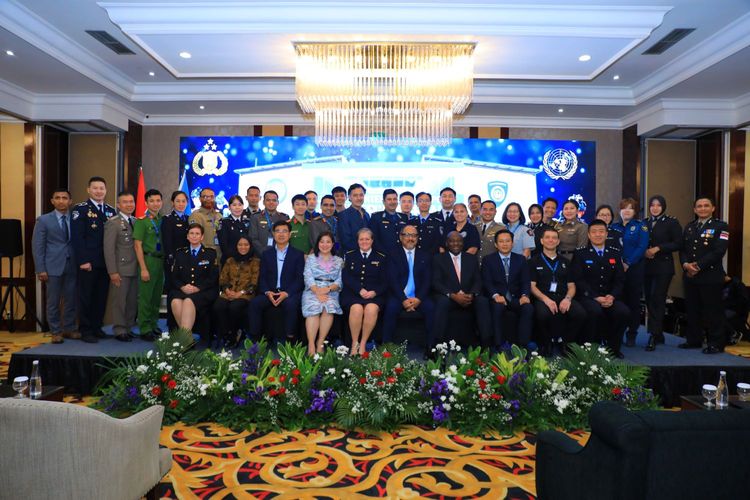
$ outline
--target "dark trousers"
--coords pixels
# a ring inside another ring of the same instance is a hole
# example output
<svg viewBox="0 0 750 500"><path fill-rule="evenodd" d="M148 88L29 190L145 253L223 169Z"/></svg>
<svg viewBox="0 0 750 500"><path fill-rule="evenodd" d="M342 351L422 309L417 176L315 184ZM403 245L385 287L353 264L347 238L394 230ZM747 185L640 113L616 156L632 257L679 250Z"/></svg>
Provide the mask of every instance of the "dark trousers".
<svg viewBox="0 0 750 500"><path fill-rule="evenodd" d="M669 288L672 278L672 274L649 274L645 276L644 287L647 307L648 309L648 330L652 335L659 336L663 336L663 323L666 307L666 300Z"/></svg>
<svg viewBox="0 0 750 500"><path fill-rule="evenodd" d="M500 304L494 301L494 299L489 299L491 312L491 316L494 329L493 343L496 348L501 347L504 342L508 340L508 336L507 332L503 332L503 316L508 310L518 315L517 338L518 345L525 347L530 343L531 339L534 309L530 303L521 305L518 299L514 299L508 304Z"/></svg>
<svg viewBox="0 0 750 500"><path fill-rule="evenodd" d="M383 318L382 343L391 342L396 329L397 318L404 309L401 301L397 298L393 297L389 297L384 310ZM429 298L425 298L416 309L423 315L426 333L426 347L430 348L434 346L434 333L433 324L435 312L435 307L433 302Z"/></svg>
<svg viewBox="0 0 750 500"><path fill-rule="evenodd" d="M707 328L707 335L708 345L721 348L725 345L724 326L725 317L722 299L722 284L697 284L686 278L684 282L686 318L687 325L686 334L687 343L696 344L702 343L703 335L703 328Z"/></svg>
<svg viewBox="0 0 750 500"><path fill-rule="evenodd" d="M465 346L469 344L469 340L462 336L459 339L454 336L447 338L446 331L448 324L448 317L451 312L463 309L460 305L451 299L443 295L437 295L434 297L435 305L434 328L434 338L437 343L449 340L454 340L461 345ZM487 348L492 347L493 337L493 332L488 299L483 296L475 296L472 303L467 309L471 310L474 314L479 332L481 346Z"/></svg>
<svg viewBox="0 0 750 500"><path fill-rule="evenodd" d="M173 289L172 266L174 262L174 258L165 257L164 268L164 286L165 292L163 293L168 293L169 290ZM177 323L172 312L171 307L167 307L167 329L171 332L177 328Z"/></svg>
<svg viewBox="0 0 750 500"><path fill-rule="evenodd" d="M78 270L78 299L79 321L79 330L82 336L92 336L101 329L107 303L107 299L110 280L106 268L98 268L94 267L91 271Z"/></svg>
<svg viewBox="0 0 750 500"><path fill-rule="evenodd" d="M642 260L637 263L629 267L625 275L625 283L624 288L623 301L630 311L630 316L627 325L628 335L636 336L640 323L640 317L641 307L640 303L643 292L645 272L645 262Z"/></svg>
<svg viewBox="0 0 750 500"><path fill-rule="evenodd" d="M301 294L296 294L288 297L278 305L284 312L284 333L287 338L296 337L297 333L298 317L300 313ZM249 333L253 338L257 338L262 327L263 321L263 314L266 309L273 306L271 302L266 295L261 295L254 298L251 302L249 308Z"/></svg>
<svg viewBox="0 0 750 500"><path fill-rule="evenodd" d="M217 337L227 340L234 340L236 331L240 329L247 329L248 311L250 301L242 299L228 300L222 297L218 297L213 305L213 312L215 320L216 330Z"/></svg>
<svg viewBox="0 0 750 500"><path fill-rule="evenodd" d="M52 334L60 334L64 332L71 332L76 331L76 279L77 272L72 258L67 260L65 268L63 272L60 276L49 276L46 286L47 294L46 312L49 329ZM62 314L61 311L61 300L62 302Z"/></svg>
<svg viewBox="0 0 750 500"><path fill-rule="evenodd" d="M594 298L582 297L577 299L585 311L587 318L586 326L583 331L584 335L583 342L595 342L600 343L604 340L613 352L619 352L621 347L623 332L627 325L630 318L630 312L627 306L622 302L615 300L612 306L607 308L602 307Z"/></svg>
<svg viewBox="0 0 750 500"><path fill-rule="evenodd" d="M538 344L543 347L548 346L552 339L562 338L564 343L576 342L581 329L586 321L586 312L580 304L575 300L572 301L569 309L565 314L559 312L554 315L547 306L540 300L535 300L533 303L538 336ZM560 303L564 297L556 298L552 298L559 307Z"/></svg>

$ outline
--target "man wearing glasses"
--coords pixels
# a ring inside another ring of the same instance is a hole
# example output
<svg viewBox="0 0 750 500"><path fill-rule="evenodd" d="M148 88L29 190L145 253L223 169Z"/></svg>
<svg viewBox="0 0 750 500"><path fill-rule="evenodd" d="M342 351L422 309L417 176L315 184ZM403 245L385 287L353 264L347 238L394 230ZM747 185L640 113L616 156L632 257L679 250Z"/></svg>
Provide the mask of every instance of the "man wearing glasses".
<svg viewBox="0 0 750 500"><path fill-rule="evenodd" d="M324 232L327 231L331 232L334 236L335 249L338 250L339 247L337 239L337 233L338 219L335 214L335 209L336 207L334 197L331 195L324 195L321 200L321 215L313 219L311 227L312 233L312 241L316 242L319 235Z"/></svg>
<svg viewBox="0 0 750 500"><path fill-rule="evenodd" d="M260 257L266 249L270 248L273 244L272 228L275 223L282 220L286 221L290 218L287 214L277 211L279 200L277 192L273 190L267 190L263 196L263 201L264 209L251 217L249 231L249 236L255 256Z"/></svg>
<svg viewBox="0 0 750 500"><path fill-rule="evenodd" d="M189 219L189 224L198 223L204 228L204 236L202 244L205 248L210 248L215 250L217 254L217 263L221 257L217 233L218 227L222 218L221 213L215 209L215 192L210 188L203 188L200 193L200 197L201 207L192 213Z"/></svg>

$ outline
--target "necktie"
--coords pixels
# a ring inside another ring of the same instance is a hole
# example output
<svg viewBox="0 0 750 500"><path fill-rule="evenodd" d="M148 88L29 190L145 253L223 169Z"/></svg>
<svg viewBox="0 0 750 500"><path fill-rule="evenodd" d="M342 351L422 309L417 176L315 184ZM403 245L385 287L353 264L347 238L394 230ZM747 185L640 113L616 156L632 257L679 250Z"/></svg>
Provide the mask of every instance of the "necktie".
<svg viewBox="0 0 750 500"><path fill-rule="evenodd" d="M446 221L451 215L451 211L446 211L445 217Z"/></svg>
<svg viewBox="0 0 750 500"><path fill-rule="evenodd" d="M507 279L509 276L509 260L511 260L507 257L503 257L502 259L505 273Z"/></svg>
<svg viewBox="0 0 750 500"><path fill-rule="evenodd" d="M66 242L69 241L69 230L68 228L66 215L62 215L61 218L62 228L65 238Z"/></svg>
<svg viewBox="0 0 750 500"><path fill-rule="evenodd" d="M363 259L367 259L367 253L363 252L362 255Z"/></svg>
<svg viewBox="0 0 750 500"><path fill-rule="evenodd" d="M487 224L483 224L482 234L484 237L487 228Z"/></svg>
<svg viewBox="0 0 750 500"><path fill-rule="evenodd" d="M195 258L197 257L198 249L193 249L192 252L193 257Z"/></svg>
<svg viewBox="0 0 750 500"><path fill-rule="evenodd" d="M411 251L407 251L407 257L409 272L408 280L406 286L405 291L405 295L409 298L414 298L415 286L413 272L414 263L413 260L413 255Z"/></svg>
<svg viewBox="0 0 750 500"><path fill-rule="evenodd" d="M99 210L103 215L104 213L103 204L98 204L100 205L97 205Z"/></svg>
<svg viewBox="0 0 750 500"><path fill-rule="evenodd" d="M460 269L458 261L459 256L455 255L452 256L454 268L459 282L460 284L461 278Z"/></svg>
<svg viewBox="0 0 750 500"><path fill-rule="evenodd" d="M128 217L128 222L130 226L131 230L135 229L134 228L133 218L132 217Z"/></svg>
<svg viewBox="0 0 750 500"><path fill-rule="evenodd" d="M603 250L597 250L597 253L599 257L603 257Z"/></svg>

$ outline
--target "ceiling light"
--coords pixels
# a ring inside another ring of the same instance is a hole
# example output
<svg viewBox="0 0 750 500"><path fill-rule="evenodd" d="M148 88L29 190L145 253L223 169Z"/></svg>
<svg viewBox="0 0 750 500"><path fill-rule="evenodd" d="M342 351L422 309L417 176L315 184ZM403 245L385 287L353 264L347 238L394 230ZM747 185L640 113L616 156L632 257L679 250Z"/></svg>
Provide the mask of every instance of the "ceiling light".
<svg viewBox="0 0 750 500"><path fill-rule="evenodd" d="M562 113L564 112L564 108L558 108L558 113Z"/></svg>
<svg viewBox="0 0 750 500"><path fill-rule="evenodd" d="M205 108L205 106L204 105L200 105L199 108L200 110L204 110Z"/></svg>
<svg viewBox="0 0 750 500"><path fill-rule="evenodd" d="M296 57L296 95L298 103L305 113L315 113L315 144L326 146L448 145L452 137L453 115L463 113L471 102L473 89L473 55L476 43L451 42L447 43L390 41L386 42L294 42Z"/></svg>
<svg viewBox="0 0 750 500"><path fill-rule="evenodd" d="M618 75L614 75L613 78L613 80L619 80L620 78L620 76Z"/></svg>
<svg viewBox="0 0 750 500"><path fill-rule="evenodd" d="M147 74L152 77L155 76L155 72L151 71Z"/></svg>
<svg viewBox="0 0 750 500"><path fill-rule="evenodd" d="M191 53L187 52L188 51L184 51L179 53L179 56L184 59L189 59L192 57Z"/></svg>
<svg viewBox="0 0 750 500"><path fill-rule="evenodd" d="M15 53L11 50L6 50L6 55L11 56L15 56Z"/></svg>
<svg viewBox="0 0 750 500"><path fill-rule="evenodd" d="M581 62L586 62L590 60L591 60L591 56L587 54L583 54L577 59Z"/></svg>

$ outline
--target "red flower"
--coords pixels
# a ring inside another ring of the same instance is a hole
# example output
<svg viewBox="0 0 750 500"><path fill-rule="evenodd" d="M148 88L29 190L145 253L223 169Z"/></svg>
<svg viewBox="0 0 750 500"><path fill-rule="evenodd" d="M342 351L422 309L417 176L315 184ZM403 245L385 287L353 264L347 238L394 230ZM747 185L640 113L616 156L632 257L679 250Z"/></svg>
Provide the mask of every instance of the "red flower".
<svg viewBox="0 0 750 500"><path fill-rule="evenodd" d="M151 390L152 395L156 396L157 398L161 393L161 387L157 386L154 386Z"/></svg>
<svg viewBox="0 0 750 500"><path fill-rule="evenodd" d="M286 388L285 387L281 387L278 391L279 395L281 395L285 393L286 392Z"/></svg>
<svg viewBox="0 0 750 500"><path fill-rule="evenodd" d="M493 365L491 367L492 372L496 374L500 371L499 370L497 366Z"/></svg>
<svg viewBox="0 0 750 500"><path fill-rule="evenodd" d="M359 379L359 383L361 384L365 384L366 383L366 379L367 378L363 377Z"/></svg>
<svg viewBox="0 0 750 500"><path fill-rule="evenodd" d="M163 382L167 382L170 378L171 377L167 374L163 374L161 377L161 381Z"/></svg>
<svg viewBox="0 0 750 500"><path fill-rule="evenodd" d="M278 359L273 359L271 363L272 363L273 366L279 366L280 364L280 360Z"/></svg>
<svg viewBox="0 0 750 500"><path fill-rule="evenodd" d="M616 388L613 388L611 392L612 392L613 395L618 396L622 393L622 389L618 387L614 387Z"/></svg>
<svg viewBox="0 0 750 500"><path fill-rule="evenodd" d="M175 388L177 384L175 380L169 380L169 382L167 384L168 388L171 389L175 389Z"/></svg>
<svg viewBox="0 0 750 500"><path fill-rule="evenodd" d="M396 382L396 378L392 377L388 377L387 380L387 382L391 384Z"/></svg>
<svg viewBox="0 0 750 500"><path fill-rule="evenodd" d="M279 381L283 383L284 382L286 381L287 377L287 376L282 374L279 378Z"/></svg>
<svg viewBox="0 0 750 500"><path fill-rule="evenodd" d="M379 386L383 386L384 384L385 383L381 380L382 381L378 381L377 384Z"/></svg>
<svg viewBox="0 0 750 500"><path fill-rule="evenodd" d="M275 377L271 376L269 376L268 379L269 382L275 382Z"/></svg>
<svg viewBox="0 0 750 500"><path fill-rule="evenodd" d="M371 375L374 377L378 377L382 375L382 371L378 370L375 370L371 372Z"/></svg>
<svg viewBox="0 0 750 500"><path fill-rule="evenodd" d="M291 372L293 376L298 377L301 373L299 369L295 368Z"/></svg>
<svg viewBox="0 0 750 500"><path fill-rule="evenodd" d="M391 358L392 356L391 352L385 351L382 353L382 357L385 358Z"/></svg>
<svg viewBox="0 0 750 500"><path fill-rule="evenodd" d="M394 373L395 371L396 375L398 375L402 374L404 370L402 367L395 367L394 369Z"/></svg>
<svg viewBox="0 0 750 500"><path fill-rule="evenodd" d="M468 377L474 376L476 372L474 370L470 369L465 372L465 375Z"/></svg>
<svg viewBox="0 0 750 500"><path fill-rule="evenodd" d="M173 409L177 407L178 403L178 400L171 400L169 404L169 407Z"/></svg>
<svg viewBox="0 0 750 500"><path fill-rule="evenodd" d="M485 380L481 379L479 379L478 382L479 385L481 390L483 390L486 388L487 384Z"/></svg>
<svg viewBox="0 0 750 500"><path fill-rule="evenodd" d="M291 379L291 383L294 385L297 385L299 381L300 380L296 377L294 377Z"/></svg>
<svg viewBox="0 0 750 500"><path fill-rule="evenodd" d="M488 397L489 396L485 393L480 393L480 399L487 399Z"/></svg>
<svg viewBox="0 0 750 500"><path fill-rule="evenodd" d="M499 384L504 384L506 380L506 377L502 375L498 375L496 378Z"/></svg>
<svg viewBox="0 0 750 500"><path fill-rule="evenodd" d="M480 359L482 358L476 358L474 363L481 367L484 366L484 362Z"/></svg>
<svg viewBox="0 0 750 500"><path fill-rule="evenodd" d="M368 359L369 357L369 352L365 351L365 352L361 354L361 358L364 359Z"/></svg>
<svg viewBox="0 0 750 500"><path fill-rule="evenodd" d="M494 393L490 395L491 398L495 400L499 400L503 397L500 394Z"/></svg>
<svg viewBox="0 0 750 500"><path fill-rule="evenodd" d="M278 395L278 391L276 389L273 389L269 390L269 395L273 397L277 396Z"/></svg>

